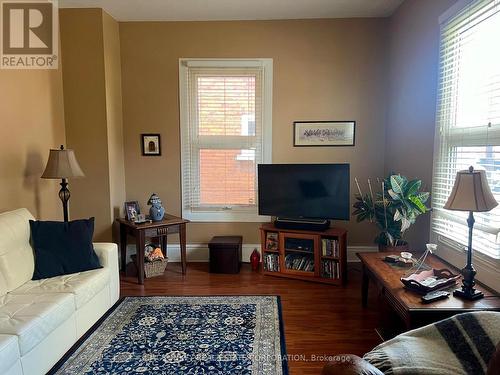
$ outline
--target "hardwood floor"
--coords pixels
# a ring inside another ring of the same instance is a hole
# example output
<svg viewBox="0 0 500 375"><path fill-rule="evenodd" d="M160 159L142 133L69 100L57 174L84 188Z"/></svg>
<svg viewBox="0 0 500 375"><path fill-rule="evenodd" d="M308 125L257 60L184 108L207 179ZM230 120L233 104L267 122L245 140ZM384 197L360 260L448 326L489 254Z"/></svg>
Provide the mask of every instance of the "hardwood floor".
<svg viewBox="0 0 500 375"><path fill-rule="evenodd" d="M373 292L369 297L369 308L365 309L361 308L361 274L359 264L349 264L348 284L344 287L334 286L262 275L251 271L250 264L244 264L240 274L232 275L210 274L208 270L208 263L189 263L186 277L182 275L180 264L170 263L164 275L146 280L143 286L137 284L137 278L121 277L121 296L154 295L277 295L281 296L286 345L289 361L290 375L319 374L328 356L343 353L351 353L361 355L371 349L381 341L375 331L378 321L377 297Z"/></svg>

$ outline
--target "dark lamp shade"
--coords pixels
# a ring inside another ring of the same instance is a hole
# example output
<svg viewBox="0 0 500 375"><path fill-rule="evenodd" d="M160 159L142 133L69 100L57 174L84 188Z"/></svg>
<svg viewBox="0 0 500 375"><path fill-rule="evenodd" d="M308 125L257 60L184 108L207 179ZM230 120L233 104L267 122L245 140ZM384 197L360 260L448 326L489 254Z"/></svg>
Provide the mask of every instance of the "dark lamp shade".
<svg viewBox="0 0 500 375"><path fill-rule="evenodd" d="M73 150L69 149L51 149L49 154L49 158L45 170L40 178L49 179L60 179L80 177L84 177L84 174L77 161Z"/></svg>
<svg viewBox="0 0 500 375"><path fill-rule="evenodd" d="M472 167L468 170L464 170L457 172L455 182L449 198L444 206L444 209L461 211L484 212L489 211L498 205L498 204L491 191L484 170L473 170Z"/></svg>

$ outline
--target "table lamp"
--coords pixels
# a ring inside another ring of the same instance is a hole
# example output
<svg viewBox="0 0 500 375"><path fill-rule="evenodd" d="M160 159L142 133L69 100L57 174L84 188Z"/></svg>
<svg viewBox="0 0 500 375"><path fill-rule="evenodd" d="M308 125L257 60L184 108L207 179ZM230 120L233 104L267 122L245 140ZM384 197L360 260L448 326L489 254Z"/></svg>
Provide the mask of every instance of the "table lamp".
<svg viewBox="0 0 500 375"><path fill-rule="evenodd" d="M466 266L462 270L463 280L461 289L455 290L453 294L458 297L469 300L475 300L484 297L483 293L474 289L475 284L474 279L476 272L472 263L472 240L474 221L473 212L485 212L489 211L498 205L490 189L484 170L476 170L471 166L468 170L464 170L457 172L455 182L449 198L444 206L444 209L460 211L469 211L467 222L469 229L468 239L467 262Z"/></svg>
<svg viewBox="0 0 500 375"><path fill-rule="evenodd" d="M63 205L63 211L64 221L68 222L68 202L70 198L70 192L68 188L67 178L84 177L84 174L77 161L73 150L64 148L62 144L59 149L50 149L49 158L45 170L40 178L47 179L62 179L60 192L58 193Z"/></svg>

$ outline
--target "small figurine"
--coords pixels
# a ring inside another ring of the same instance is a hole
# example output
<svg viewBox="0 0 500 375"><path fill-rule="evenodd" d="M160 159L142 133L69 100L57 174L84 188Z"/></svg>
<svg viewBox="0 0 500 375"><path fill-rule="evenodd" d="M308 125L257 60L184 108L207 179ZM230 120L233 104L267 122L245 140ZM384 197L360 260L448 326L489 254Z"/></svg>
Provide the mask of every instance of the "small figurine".
<svg viewBox="0 0 500 375"><path fill-rule="evenodd" d="M161 200L154 192L149 199L147 203L149 205L151 205L150 212L150 219L153 221L160 221L164 218L165 210L162 204Z"/></svg>

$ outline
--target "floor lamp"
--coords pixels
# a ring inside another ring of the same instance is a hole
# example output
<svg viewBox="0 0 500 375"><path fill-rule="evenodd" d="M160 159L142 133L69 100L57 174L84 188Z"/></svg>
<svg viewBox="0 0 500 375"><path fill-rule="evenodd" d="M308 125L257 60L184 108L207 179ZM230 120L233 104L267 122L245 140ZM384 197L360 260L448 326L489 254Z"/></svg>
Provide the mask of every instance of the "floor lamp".
<svg viewBox="0 0 500 375"><path fill-rule="evenodd" d="M472 263L472 240L474 221L473 212L485 212L489 211L498 205L490 189L484 170L475 170L472 166L467 170L462 170L457 173L454 185L451 194L443 208L450 210L469 211L467 222L469 230L468 235L467 264L462 270L463 279L462 288L454 291L454 295L468 300L475 300L484 297L483 293L474 289L475 284L474 279L476 272Z"/></svg>
<svg viewBox="0 0 500 375"><path fill-rule="evenodd" d="M83 177L85 176L77 161L73 150L64 148L62 144L59 149L50 149L49 158L45 170L40 178L47 179L61 179L59 195L63 206L63 214L65 223L69 220L68 209L68 202L70 198L70 193L67 180L68 178Z"/></svg>

